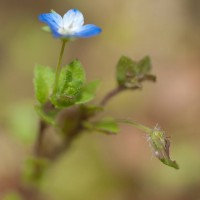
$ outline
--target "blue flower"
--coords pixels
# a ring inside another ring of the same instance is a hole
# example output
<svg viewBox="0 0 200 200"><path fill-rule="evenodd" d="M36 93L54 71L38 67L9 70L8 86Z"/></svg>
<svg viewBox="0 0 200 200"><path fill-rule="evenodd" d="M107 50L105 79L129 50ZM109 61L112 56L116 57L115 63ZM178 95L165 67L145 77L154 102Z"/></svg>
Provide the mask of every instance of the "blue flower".
<svg viewBox="0 0 200 200"><path fill-rule="evenodd" d="M57 13L54 10L50 13L40 14L38 19L42 22L46 23L49 27L52 33L55 38L67 38L65 39L72 38L86 38L91 37L97 35L101 33L101 28L95 25L91 24L83 25L84 23L84 19L83 15L79 10L75 9L71 9L62 17Z"/></svg>

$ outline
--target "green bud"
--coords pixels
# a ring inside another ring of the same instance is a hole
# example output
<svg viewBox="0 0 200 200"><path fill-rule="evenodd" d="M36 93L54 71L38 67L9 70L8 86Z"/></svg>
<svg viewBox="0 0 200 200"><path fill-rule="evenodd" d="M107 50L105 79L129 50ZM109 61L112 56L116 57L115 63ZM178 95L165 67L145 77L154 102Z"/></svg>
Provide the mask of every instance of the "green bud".
<svg viewBox="0 0 200 200"><path fill-rule="evenodd" d="M153 150L155 156L162 162L167 165L172 167L176 169L180 169L179 168L178 164L174 161L170 159L169 151L170 143L169 139L167 138L164 132L157 127L155 127L149 135L148 141L149 141Z"/></svg>

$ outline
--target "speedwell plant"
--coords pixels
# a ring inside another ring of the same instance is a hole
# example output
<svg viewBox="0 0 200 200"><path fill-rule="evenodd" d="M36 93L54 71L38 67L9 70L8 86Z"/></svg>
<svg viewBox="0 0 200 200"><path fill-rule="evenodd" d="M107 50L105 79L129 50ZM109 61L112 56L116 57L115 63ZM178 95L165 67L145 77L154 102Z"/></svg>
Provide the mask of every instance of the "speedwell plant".
<svg viewBox="0 0 200 200"><path fill-rule="evenodd" d="M134 121L123 119L116 119L112 117L94 120L95 116L104 111L107 102L121 92L128 90L137 90L142 88L143 82L148 81L155 82L156 78L151 72L151 62L148 55L137 62L126 56L122 56L119 60L116 66L116 87L102 98L98 105L90 103L95 97L96 90L100 81L96 81L87 82L84 68L79 60L75 60L66 65L62 66L62 59L66 44L77 38L87 38L96 36L102 32L101 28L92 24L88 24L84 25L84 18L82 13L76 9L70 9L63 17L54 11L39 16L39 20L47 25L43 29L51 33L56 38L62 41L61 49L56 70L42 65L36 66L35 71L34 83L35 89L35 95L37 99L37 104L35 107L40 119L40 126L37 141L35 148L35 157L32 161L34 179L39 178L52 160L56 159L69 148L72 141L79 135L87 131L94 132L98 131L107 134L117 134L119 131L119 123L126 123L132 125L146 133L154 154L160 161L169 166L178 169L178 164L174 161L170 159L169 151L170 141L163 131L158 128L149 128ZM56 134L60 139L58 144L52 147L51 151L45 148L46 131L49 126L53 126Z"/></svg>

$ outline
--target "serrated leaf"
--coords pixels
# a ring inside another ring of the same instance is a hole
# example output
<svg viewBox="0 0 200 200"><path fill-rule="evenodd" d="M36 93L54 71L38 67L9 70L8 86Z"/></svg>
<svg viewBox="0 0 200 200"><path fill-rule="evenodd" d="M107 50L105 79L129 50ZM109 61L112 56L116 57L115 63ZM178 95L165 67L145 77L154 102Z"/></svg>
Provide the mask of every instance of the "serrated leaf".
<svg viewBox="0 0 200 200"><path fill-rule="evenodd" d="M140 75L141 74L146 74L150 72L152 67L150 58L151 57L147 56L145 57L138 62L137 67Z"/></svg>
<svg viewBox="0 0 200 200"><path fill-rule="evenodd" d="M85 73L84 69L81 64L78 60L75 60L67 66L62 69L60 74L58 88L56 92L51 98L53 104L58 107L66 107L75 104L75 103L79 97L80 97L83 85L85 81Z"/></svg>
<svg viewBox="0 0 200 200"><path fill-rule="evenodd" d="M118 62L117 65L117 80L119 85L123 86L128 82L130 78L128 77L131 77L131 79L135 77L137 73L137 68L136 70L137 65L136 62L135 62L130 58L126 56L121 56L121 57Z"/></svg>
<svg viewBox="0 0 200 200"><path fill-rule="evenodd" d="M154 75L149 74L149 73L151 70L151 62L149 57L147 56L142 59L138 62L133 61L132 59L126 56L122 56L119 60L117 64L117 81L120 87L123 87L129 89L137 89L142 87L142 82L148 80L146 81L151 81L155 82L156 78Z"/></svg>
<svg viewBox="0 0 200 200"><path fill-rule="evenodd" d="M96 81L93 81L85 85L82 90L80 98L79 98L77 102L76 100L76 104L83 104L88 102L94 99L95 95L96 95L96 91L100 83L100 81L98 80L94 80Z"/></svg>
<svg viewBox="0 0 200 200"><path fill-rule="evenodd" d="M55 75L52 69L48 67L40 65L37 65L34 72L34 81L35 95L37 99L41 104L45 104L47 102L50 95L52 91L54 82Z"/></svg>
<svg viewBox="0 0 200 200"><path fill-rule="evenodd" d="M76 100L80 97L81 93L81 90L85 81L85 73L84 69L81 64L78 60L75 60L65 67L62 68L59 79L58 88L56 92L51 98L52 103L57 107L66 107L75 104Z"/></svg>
<svg viewBox="0 0 200 200"><path fill-rule="evenodd" d="M73 81L78 81L76 82L84 83L85 81L85 71L82 65L79 60L75 60L70 63L68 68L70 72L71 70L72 74Z"/></svg>
<svg viewBox="0 0 200 200"><path fill-rule="evenodd" d="M114 119L110 118L106 118L99 121L91 123L93 122L85 122L85 124L84 124L86 128L89 128L87 129L94 131L92 130L108 134L115 134L119 132L119 128L117 123Z"/></svg>
<svg viewBox="0 0 200 200"><path fill-rule="evenodd" d="M85 72L83 67L79 61L77 60L75 60L68 65L62 68L61 73L59 78L59 82L58 91L60 94L64 93L67 88L68 90L68 87L74 87L76 86L77 88L82 86L85 81Z"/></svg>

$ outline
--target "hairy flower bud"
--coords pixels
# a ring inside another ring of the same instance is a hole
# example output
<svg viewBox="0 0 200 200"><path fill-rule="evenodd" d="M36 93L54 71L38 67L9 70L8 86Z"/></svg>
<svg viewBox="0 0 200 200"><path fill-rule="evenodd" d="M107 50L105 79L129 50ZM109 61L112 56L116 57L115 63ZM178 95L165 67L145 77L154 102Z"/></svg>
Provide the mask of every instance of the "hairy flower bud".
<svg viewBox="0 0 200 200"><path fill-rule="evenodd" d="M148 137L148 141L149 141L153 150L155 156L162 162L167 165L172 167L176 169L180 169L179 168L178 164L174 161L170 159L169 151L170 143L169 139L167 138L164 132L157 127L155 127L149 135Z"/></svg>

